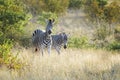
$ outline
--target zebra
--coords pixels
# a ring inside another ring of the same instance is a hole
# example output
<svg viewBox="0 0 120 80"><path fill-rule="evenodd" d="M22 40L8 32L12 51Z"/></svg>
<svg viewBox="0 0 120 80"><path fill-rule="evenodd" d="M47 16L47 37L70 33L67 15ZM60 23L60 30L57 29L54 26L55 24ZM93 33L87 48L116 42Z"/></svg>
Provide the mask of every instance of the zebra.
<svg viewBox="0 0 120 80"><path fill-rule="evenodd" d="M47 48L48 50L49 55L51 51L52 41L52 36L51 38L52 29L54 21L54 18L53 20L49 19L47 26L45 31L43 31L39 29L37 29L33 32L32 39L33 46L35 47L35 51L39 51L37 50L40 49L43 56L43 52L44 48Z"/></svg>
<svg viewBox="0 0 120 80"><path fill-rule="evenodd" d="M52 48L53 48L58 52L56 53L60 54L60 50L63 45L64 49L68 48L67 47L68 39L68 35L65 33L61 33L57 35L52 35Z"/></svg>

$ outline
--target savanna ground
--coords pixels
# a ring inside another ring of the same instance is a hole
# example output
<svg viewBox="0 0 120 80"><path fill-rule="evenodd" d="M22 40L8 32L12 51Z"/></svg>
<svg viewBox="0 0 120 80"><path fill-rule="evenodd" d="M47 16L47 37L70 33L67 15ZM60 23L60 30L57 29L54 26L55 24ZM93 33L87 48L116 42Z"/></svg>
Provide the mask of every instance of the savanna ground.
<svg viewBox="0 0 120 80"><path fill-rule="evenodd" d="M26 62L27 66L20 70L21 71L9 70L7 69L3 67L3 68L0 72L0 80L119 80L120 78L120 55L115 53L109 52L101 50L92 50L72 49L62 50L62 51L61 55L59 55L54 51L52 51L51 55L48 55L46 52L43 57L40 53L34 53L33 55L32 49L22 49L22 51L20 51L19 57L21 58L23 62Z"/></svg>
<svg viewBox="0 0 120 80"><path fill-rule="evenodd" d="M26 65L25 67L20 70L10 70L2 66L0 70L0 80L119 80L120 78L120 54L117 54L120 52L113 52L102 50L84 49L74 49L67 47L69 48L65 50L63 49L62 48L61 53L59 56L53 49L51 55L48 55L46 51L43 57L39 52L35 53L32 48L24 49L26 48L17 48L13 49L13 53L19 53L19 57ZM54 34L59 32L62 31L69 33L70 33L70 36L76 35L77 36L83 35L87 35L90 37L91 37L90 33L92 33L92 26L83 22L87 21L87 20L82 12L80 14L79 11L75 11L75 13L74 15L72 11L66 16L61 17L59 23L54 30L55 31ZM28 33L30 37L32 33L36 28L41 28L39 24L35 23L37 21L31 20L31 22L29 23L27 28L25 29L27 34ZM33 27L32 26L36 26L33 30ZM79 15L76 14L78 14L79 12ZM28 28L29 26L29 30Z"/></svg>

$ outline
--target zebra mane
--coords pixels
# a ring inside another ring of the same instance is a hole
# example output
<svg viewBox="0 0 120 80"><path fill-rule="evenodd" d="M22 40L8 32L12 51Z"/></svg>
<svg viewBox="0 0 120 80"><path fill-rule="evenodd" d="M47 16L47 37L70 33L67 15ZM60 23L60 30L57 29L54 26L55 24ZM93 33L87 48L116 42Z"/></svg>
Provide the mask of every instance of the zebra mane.
<svg viewBox="0 0 120 80"><path fill-rule="evenodd" d="M42 33L45 33L45 30L36 29L33 33L32 36L34 36L38 35Z"/></svg>
<svg viewBox="0 0 120 80"><path fill-rule="evenodd" d="M58 34L61 38L62 40L67 39L68 39L67 34L64 32Z"/></svg>

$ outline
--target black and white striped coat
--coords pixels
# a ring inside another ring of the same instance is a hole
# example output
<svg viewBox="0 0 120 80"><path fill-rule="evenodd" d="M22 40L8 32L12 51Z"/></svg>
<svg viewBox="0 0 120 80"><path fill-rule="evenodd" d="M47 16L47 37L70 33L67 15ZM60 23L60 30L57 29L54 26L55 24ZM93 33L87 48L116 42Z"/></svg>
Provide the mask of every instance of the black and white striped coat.
<svg viewBox="0 0 120 80"><path fill-rule="evenodd" d="M64 33L61 33L57 35L52 35L52 46L58 53L59 55L60 53L61 47L63 46L65 50L67 47L68 39L68 35Z"/></svg>
<svg viewBox="0 0 120 80"><path fill-rule="evenodd" d="M53 24L54 20L51 20L51 18L48 22L45 32L39 29L38 29L33 32L32 39L33 46L35 47L35 51L38 51L38 48L41 52L43 56L44 48L45 48L49 49L48 50L49 55L51 51L52 41L52 37L51 36Z"/></svg>

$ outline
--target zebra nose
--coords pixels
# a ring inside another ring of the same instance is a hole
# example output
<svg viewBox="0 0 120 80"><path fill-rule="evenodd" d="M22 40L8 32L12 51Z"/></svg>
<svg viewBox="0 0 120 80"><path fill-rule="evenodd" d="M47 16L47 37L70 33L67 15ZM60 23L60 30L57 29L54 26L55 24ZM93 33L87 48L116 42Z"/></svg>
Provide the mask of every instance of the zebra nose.
<svg viewBox="0 0 120 80"><path fill-rule="evenodd" d="M51 34L53 32L50 30L49 29L48 34Z"/></svg>
<svg viewBox="0 0 120 80"><path fill-rule="evenodd" d="M64 49L68 48L66 47L68 46L64 45Z"/></svg>
<svg viewBox="0 0 120 80"><path fill-rule="evenodd" d="M36 52L39 50L36 48L35 51Z"/></svg>

